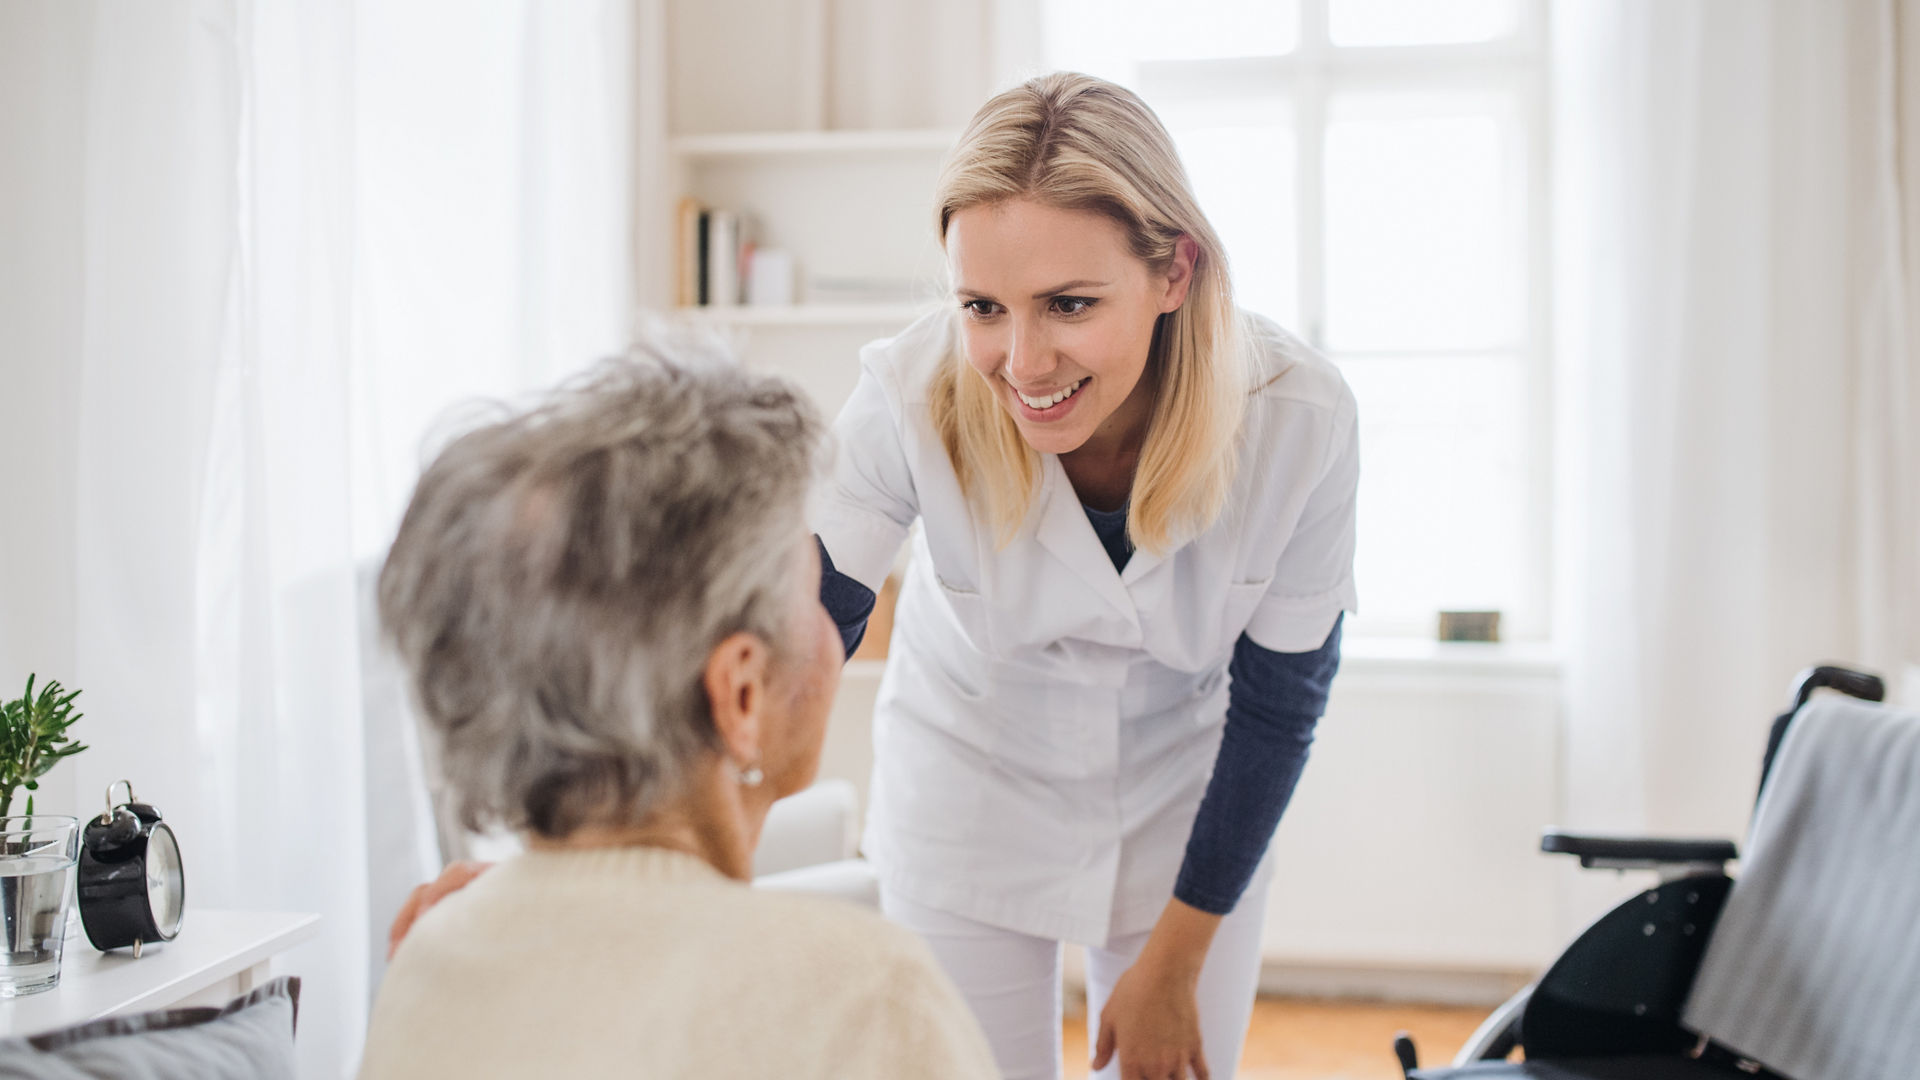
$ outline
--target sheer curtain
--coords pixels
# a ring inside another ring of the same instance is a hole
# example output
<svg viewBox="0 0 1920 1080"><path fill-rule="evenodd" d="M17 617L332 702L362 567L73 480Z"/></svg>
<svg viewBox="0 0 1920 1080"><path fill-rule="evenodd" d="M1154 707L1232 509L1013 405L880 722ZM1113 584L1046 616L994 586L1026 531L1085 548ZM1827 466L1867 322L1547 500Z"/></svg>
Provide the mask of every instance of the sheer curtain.
<svg viewBox="0 0 1920 1080"><path fill-rule="evenodd" d="M352 297L350 29L343 9L194 0L174 4L73 6L68 14L88 27L78 117L83 132L79 349L77 407L74 683L86 690L89 751L73 762L77 801L88 808L111 781L124 777L165 812L182 839L191 906L315 911L323 916L321 939L290 954L285 966L307 980L300 1045L310 1075L337 1075L357 1044L363 980L358 942L368 930L349 517L347 365Z"/></svg>
<svg viewBox="0 0 1920 1080"><path fill-rule="evenodd" d="M435 838L420 782L420 754L404 710L400 676L373 638L370 585L427 453L482 400L516 396L618 350L627 337L632 296L632 13L628 0L521 1L475 5L466 0L363 0L355 5L356 308L353 376L355 471L353 552L361 572L368 807L370 936L365 943L369 987L384 969L385 927L414 884L438 869Z"/></svg>
<svg viewBox="0 0 1920 1080"><path fill-rule="evenodd" d="M1554 5L1557 351L1560 364L1560 634L1569 647L1567 819L1572 825L1740 836L1750 808L1768 721L1798 668L1827 658L1861 663L1888 675L1897 693L1920 657L1920 375L1914 341L1916 189L1915 4L1884 0L1831 5L1820 0L1623 0Z"/></svg>
<svg viewBox="0 0 1920 1080"><path fill-rule="evenodd" d="M28 287L0 310L29 334L1 357L0 391L33 394L35 421L9 427L3 476L43 495L41 541L6 546L0 661L51 666L85 693L87 751L42 796L86 813L110 781L125 777L164 811L182 839L191 906L320 912L322 936L284 959L305 981L299 1038L303 1076L332 1078L354 1070L391 907L431 866L402 730L367 700L394 688L370 678L363 592L416 473L436 416L464 396L513 394L617 349L626 333L631 206L626 190L630 15L619 0L471 5L453 0L324 4L183 0L128 5L50 0L11 7L0 21L0 128L32 167L6 181L12 239L0 280ZM71 644L34 641L49 630Z"/></svg>

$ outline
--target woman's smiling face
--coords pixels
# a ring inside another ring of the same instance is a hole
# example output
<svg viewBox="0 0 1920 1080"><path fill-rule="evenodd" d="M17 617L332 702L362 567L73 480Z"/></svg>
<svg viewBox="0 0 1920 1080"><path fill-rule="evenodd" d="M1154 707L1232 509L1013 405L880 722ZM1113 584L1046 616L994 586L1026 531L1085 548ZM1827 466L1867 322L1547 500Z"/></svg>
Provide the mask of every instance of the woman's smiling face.
<svg viewBox="0 0 1920 1080"><path fill-rule="evenodd" d="M1180 307L1191 281L1191 244L1185 240L1171 267L1158 273L1130 252L1123 227L1099 213L1049 207L1022 197L960 209L950 217L945 246L969 363L984 378L1029 445L1040 453L1069 454L1098 434L1123 442L1144 428L1154 391L1142 381L1157 318Z"/></svg>

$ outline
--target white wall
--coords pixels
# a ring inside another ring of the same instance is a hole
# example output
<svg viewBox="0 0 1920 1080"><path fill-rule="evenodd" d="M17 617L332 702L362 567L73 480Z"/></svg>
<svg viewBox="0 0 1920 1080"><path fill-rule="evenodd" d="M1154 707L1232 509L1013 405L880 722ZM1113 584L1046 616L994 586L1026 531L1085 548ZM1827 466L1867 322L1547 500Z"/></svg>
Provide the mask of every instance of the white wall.
<svg viewBox="0 0 1920 1080"><path fill-rule="evenodd" d="M1350 647L1300 786L1273 842L1278 870L1269 898L1265 953L1270 964L1311 968L1522 972L1538 968L1557 954L1563 935L1553 881L1558 868L1537 850L1540 830L1558 821L1559 678L1551 661L1543 657L1515 662L1497 650L1431 649L1425 657L1372 656L1363 641Z"/></svg>
<svg viewBox="0 0 1920 1080"><path fill-rule="evenodd" d="M665 14L670 72L668 83L670 125L675 133L743 132L821 128L882 129L959 127L978 105L989 78L990 37L996 27L989 0L955 0L943 3L903 3L898 0L807 0L771 4L763 0L665 0Z"/></svg>

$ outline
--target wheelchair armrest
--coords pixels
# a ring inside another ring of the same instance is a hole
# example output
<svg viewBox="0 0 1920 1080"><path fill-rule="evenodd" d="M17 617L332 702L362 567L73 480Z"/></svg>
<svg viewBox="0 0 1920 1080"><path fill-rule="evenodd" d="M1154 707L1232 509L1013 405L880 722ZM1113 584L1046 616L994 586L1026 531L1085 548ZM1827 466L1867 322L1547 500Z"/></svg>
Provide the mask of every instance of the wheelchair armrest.
<svg viewBox="0 0 1920 1080"><path fill-rule="evenodd" d="M1652 869L1664 866L1721 865L1738 857L1737 847L1732 841L1721 839L1683 839L1605 836L1548 829L1542 833L1541 848L1542 852L1569 854L1579 857L1582 867L1620 869Z"/></svg>

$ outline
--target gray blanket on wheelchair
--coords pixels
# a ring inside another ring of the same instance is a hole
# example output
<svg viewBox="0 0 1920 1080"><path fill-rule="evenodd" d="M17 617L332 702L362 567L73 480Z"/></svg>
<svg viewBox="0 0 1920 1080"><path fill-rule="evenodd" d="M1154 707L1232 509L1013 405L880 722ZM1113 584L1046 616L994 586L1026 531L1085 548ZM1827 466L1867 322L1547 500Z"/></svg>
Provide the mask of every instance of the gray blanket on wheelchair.
<svg viewBox="0 0 1920 1080"><path fill-rule="evenodd" d="M1755 813L1740 876L1714 932L1683 1016L1687 1026L1795 1080L1911 1080L1920 1074L1920 715L1835 697L1811 702L1792 723Z"/></svg>

